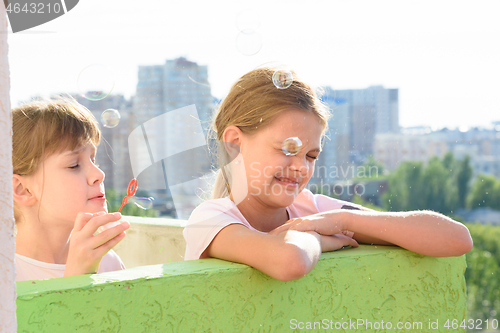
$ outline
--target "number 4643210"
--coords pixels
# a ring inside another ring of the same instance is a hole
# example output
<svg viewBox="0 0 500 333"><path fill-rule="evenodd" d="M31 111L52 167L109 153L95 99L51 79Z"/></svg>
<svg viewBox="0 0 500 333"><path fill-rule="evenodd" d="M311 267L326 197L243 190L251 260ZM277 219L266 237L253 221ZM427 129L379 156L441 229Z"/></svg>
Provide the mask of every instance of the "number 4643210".
<svg viewBox="0 0 500 333"><path fill-rule="evenodd" d="M448 319L443 326L444 327L450 329L466 328L473 329L498 329L498 319L490 319L486 320L478 319L474 320L474 319L464 320L460 322L456 319L451 319L453 320Z"/></svg>
<svg viewBox="0 0 500 333"><path fill-rule="evenodd" d="M48 4L40 3L25 3L22 7L20 3L9 3L6 9L6 13L15 13L15 14L23 12L24 13L29 13L33 14L38 13L40 14L45 13L59 13L62 9L59 3Z"/></svg>

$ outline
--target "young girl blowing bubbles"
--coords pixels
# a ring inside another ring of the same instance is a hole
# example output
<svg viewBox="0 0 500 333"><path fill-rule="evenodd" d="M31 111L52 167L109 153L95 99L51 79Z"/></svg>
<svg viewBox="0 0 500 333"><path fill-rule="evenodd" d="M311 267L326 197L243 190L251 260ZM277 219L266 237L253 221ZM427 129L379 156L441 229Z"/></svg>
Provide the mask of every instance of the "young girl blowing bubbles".
<svg viewBox="0 0 500 333"><path fill-rule="evenodd" d="M131 226L127 221L94 236L98 228L108 223L118 221L121 217L120 213L108 214L103 183L104 174L95 163L96 148L100 140L100 132L96 120L87 109L70 99L58 101L46 101L29 103L13 110L13 182L14 210L17 230L16 241L16 280L34 280L125 269L121 260L111 249L125 237L124 231Z"/></svg>
<svg viewBox="0 0 500 333"><path fill-rule="evenodd" d="M438 213L427 211L399 212L379 212L322 195L315 195L305 188L314 171L315 161L321 152L321 143L327 127L328 111L320 101L311 87L302 81L293 73L293 83L287 89L278 89L271 81L275 68L259 68L246 74L235 83L219 108L214 120L214 130L222 147L221 166L227 165L218 174L211 200L204 202L194 210L184 231L184 235L187 242L185 260L213 257L246 264L258 269L274 278L284 281L297 279L306 275L313 269L321 253L336 250L349 245L355 247L360 243L400 246L414 252L429 256L461 256L472 249L472 240L468 230L464 225ZM357 207L361 210L339 209L346 204ZM301 149L291 152L285 148L290 145Z"/></svg>

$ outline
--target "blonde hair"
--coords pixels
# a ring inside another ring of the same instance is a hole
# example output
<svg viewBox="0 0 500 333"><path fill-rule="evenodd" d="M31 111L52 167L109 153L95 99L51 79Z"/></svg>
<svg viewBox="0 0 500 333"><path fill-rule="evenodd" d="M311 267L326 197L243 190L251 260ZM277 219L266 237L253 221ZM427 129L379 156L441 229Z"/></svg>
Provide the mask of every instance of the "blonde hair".
<svg viewBox="0 0 500 333"><path fill-rule="evenodd" d="M30 102L12 110L13 124L13 135L12 139L13 145L12 161L13 165L13 174L28 176L35 172L43 160L54 153L69 150L73 150L90 142L97 146L101 136L97 121L90 111L70 97L62 97L56 100L43 100ZM20 218L20 211L14 202L14 215L17 223Z"/></svg>
<svg viewBox="0 0 500 333"><path fill-rule="evenodd" d="M322 138L326 132L330 115L329 109L320 101L313 88L304 82L292 70L293 82L287 89L279 89L274 85L272 77L275 72L282 68L262 67L249 72L236 81L225 98L220 105L215 115L211 132L218 142L217 152L219 166L221 170L217 176L212 192L212 199L227 197L230 193L230 174L224 171L223 166L229 163L230 159L226 151L223 147L223 135L226 128L231 125L236 126L245 134L252 135L271 122L279 113L292 109L298 109L315 114L323 126Z"/></svg>

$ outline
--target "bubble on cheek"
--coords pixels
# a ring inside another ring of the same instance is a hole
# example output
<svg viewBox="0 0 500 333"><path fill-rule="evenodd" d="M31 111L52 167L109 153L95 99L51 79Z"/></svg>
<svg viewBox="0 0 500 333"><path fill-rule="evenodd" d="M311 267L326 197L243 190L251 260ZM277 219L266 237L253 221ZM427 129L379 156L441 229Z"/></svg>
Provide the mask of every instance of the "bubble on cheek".
<svg viewBox="0 0 500 333"><path fill-rule="evenodd" d="M117 110L113 109L106 109L101 115L101 122L103 126L108 128L112 128L116 127L119 123L121 118L120 114Z"/></svg>
<svg viewBox="0 0 500 333"><path fill-rule="evenodd" d="M140 208L145 210L150 209L153 207L153 203L154 199L153 197L147 197L149 198L143 197L131 197L129 200L129 202L133 202L134 204Z"/></svg>
<svg viewBox="0 0 500 333"><path fill-rule="evenodd" d="M284 69L279 70L275 71L272 77L273 83L278 89L285 89L289 87L290 87L293 82L293 77L292 73L288 70Z"/></svg>
<svg viewBox="0 0 500 333"><path fill-rule="evenodd" d="M292 137L285 139L282 144L282 149L283 153L287 156L293 156L299 153L302 147L302 143L300 139L297 137Z"/></svg>

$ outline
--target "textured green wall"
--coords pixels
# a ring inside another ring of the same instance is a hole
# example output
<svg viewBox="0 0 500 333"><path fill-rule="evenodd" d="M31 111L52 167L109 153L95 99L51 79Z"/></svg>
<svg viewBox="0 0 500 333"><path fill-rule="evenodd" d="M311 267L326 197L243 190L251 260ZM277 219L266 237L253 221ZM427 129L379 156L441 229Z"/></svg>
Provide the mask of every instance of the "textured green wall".
<svg viewBox="0 0 500 333"><path fill-rule="evenodd" d="M358 248L326 253L311 273L300 280L288 282L277 281L248 266L211 259L138 267L124 271L40 281L17 282L17 315L19 332L195 332L280 332L305 331L317 322L315 331L325 331L348 332L384 332L388 329L375 329L376 323L386 326L389 321L393 326L392 332L466 332L462 329L455 330L443 328L447 319L464 320L466 313L464 269L465 257L438 258L426 257L396 247L363 245ZM398 322L422 322L422 329L395 329ZM438 320L438 329L428 329L429 321L434 323ZM344 329L335 329L335 322L344 323ZM366 328L366 321L372 322L373 329ZM352 322L361 324L353 329Z"/></svg>

